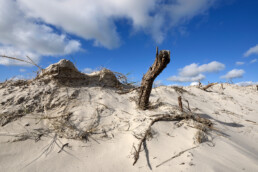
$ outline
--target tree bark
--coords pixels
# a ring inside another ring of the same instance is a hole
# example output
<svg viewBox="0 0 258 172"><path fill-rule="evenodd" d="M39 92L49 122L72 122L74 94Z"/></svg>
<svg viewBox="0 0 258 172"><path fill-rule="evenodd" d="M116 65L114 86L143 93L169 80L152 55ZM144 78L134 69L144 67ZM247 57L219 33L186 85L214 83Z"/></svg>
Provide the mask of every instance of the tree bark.
<svg viewBox="0 0 258 172"><path fill-rule="evenodd" d="M156 77L160 74L170 61L170 51L168 50L160 50L162 51L158 52L158 46L156 49L156 58L153 64L149 69L142 79L139 97L138 101L138 105L140 109L146 110L148 107L149 103L149 99L152 88L153 83Z"/></svg>

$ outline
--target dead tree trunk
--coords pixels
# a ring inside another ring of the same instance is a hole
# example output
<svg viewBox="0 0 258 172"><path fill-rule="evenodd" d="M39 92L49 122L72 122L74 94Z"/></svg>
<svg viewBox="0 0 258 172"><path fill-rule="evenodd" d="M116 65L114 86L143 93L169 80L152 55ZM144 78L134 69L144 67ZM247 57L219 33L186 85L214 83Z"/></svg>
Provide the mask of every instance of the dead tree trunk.
<svg viewBox="0 0 258 172"><path fill-rule="evenodd" d="M141 84L140 92L138 102L139 109L140 108L144 110L148 108L149 103L149 99L152 88L153 83L156 77L160 74L170 61L170 51L166 50L160 50L162 51L158 52L158 46L156 49L156 58L153 64L149 69L145 75L143 76Z"/></svg>

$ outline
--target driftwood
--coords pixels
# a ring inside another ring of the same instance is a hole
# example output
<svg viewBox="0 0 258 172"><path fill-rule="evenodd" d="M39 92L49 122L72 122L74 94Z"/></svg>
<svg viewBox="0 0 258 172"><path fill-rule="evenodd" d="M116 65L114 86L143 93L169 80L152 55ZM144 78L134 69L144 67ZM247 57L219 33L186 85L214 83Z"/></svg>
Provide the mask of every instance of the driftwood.
<svg viewBox="0 0 258 172"><path fill-rule="evenodd" d="M178 104L181 112L183 112L183 110L182 99L180 95L178 98Z"/></svg>
<svg viewBox="0 0 258 172"><path fill-rule="evenodd" d="M258 85L256 85L257 90L258 92Z"/></svg>
<svg viewBox="0 0 258 172"><path fill-rule="evenodd" d="M162 115L153 119L149 125L147 130L145 131L144 135L140 140L140 142L137 149L134 147L135 151L134 156L134 160L133 164L134 166L137 162L139 158L140 154L141 148L144 142L146 142L147 137L151 131L151 126L155 123L159 121L174 121L189 120L191 119L197 122L201 123L210 128L212 127L212 122L210 120L203 118L200 117L195 115L184 113L182 114L176 115L170 116L172 115Z"/></svg>
<svg viewBox="0 0 258 172"><path fill-rule="evenodd" d="M156 58L153 64L149 69L145 75L143 76L140 89L140 92L138 102L139 109L140 108L144 110L148 108L149 103L149 99L152 88L153 83L156 77L160 74L170 61L170 51L166 50L160 50L162 51L158 52L158 46L156 49Z"/></svg>
<svg viewBox="0 0 258 172"><path fill-rule="evenodd" d="M211 83L201 88L202 90L207 91L207 89L217 84L218 83Z"/></svg>

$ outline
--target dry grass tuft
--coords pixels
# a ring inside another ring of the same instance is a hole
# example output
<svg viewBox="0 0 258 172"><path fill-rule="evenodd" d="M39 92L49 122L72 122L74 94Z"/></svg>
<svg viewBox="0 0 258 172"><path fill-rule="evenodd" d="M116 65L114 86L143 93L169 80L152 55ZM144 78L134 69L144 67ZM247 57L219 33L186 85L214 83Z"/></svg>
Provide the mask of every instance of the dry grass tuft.
<svg viewBox="0 0 258 172"><path fill-rule="evenodd" d="M207 137L206 133L204 131L200 130L198 130L194 137L195 143L200 144L206 141L207 141L208 138Z"/></svg>

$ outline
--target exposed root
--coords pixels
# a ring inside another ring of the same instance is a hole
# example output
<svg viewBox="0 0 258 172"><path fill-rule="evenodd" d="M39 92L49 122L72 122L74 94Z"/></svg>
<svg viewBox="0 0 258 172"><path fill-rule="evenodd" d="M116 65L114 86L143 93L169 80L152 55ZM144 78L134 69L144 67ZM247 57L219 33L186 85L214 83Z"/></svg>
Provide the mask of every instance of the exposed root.
<svg viewBox="0 0 258 172"><path fill-rule="evenodd" d="M191 112L190 105L189 106L189 101L188 100L184 100L187 102L187 108L189 111L190 112Z"/></svg>
<svg viewBox="0 0 258 172"><path fill-rule="evenodd" d="M176 115L170 116L172 115L162 115L153 119L149 125L147 130L145 131L144 135L140 140L140 142L137 149L134 147L135 151L134 156L134 160L133 164L134 166L137 162L139 158L140 153L143 142L145 142L151 130L151 126L155 123L159 121L174 121L189 120L191 119L199 123L203 124L208 127L212 127L212 122L210 120L202 118L198 116L197 116L190 114L184 113L182 114Z"/></svg>
<svg viewBox="0 0 258 172"><path fill-rule="evenodd" d="M58 152L59 153L63 151L64 147L68 146L66 147L68 147L69 143L65 143L67 144L63 144L61 148Z"/></svg>
<svg viewBox="0 0 258 172"><path fill-rule="evenodd" d="M207 91L207 89L217 84L218 83L211 83L206 86L205 87L201 87L202 90Z"/></svg>
<svg viewBox="0 0 258 172"><path fill-rule="evenodd" d="M163 162L156 166L156 168L157 168L162 165L168 162L177 157L178 157L184 153L190 150L197 148L199 146L195 146L195 147L190 148L180 152L167 160Z"/></svg>

